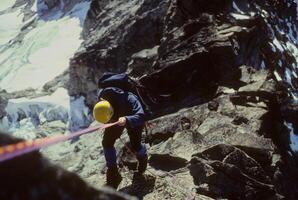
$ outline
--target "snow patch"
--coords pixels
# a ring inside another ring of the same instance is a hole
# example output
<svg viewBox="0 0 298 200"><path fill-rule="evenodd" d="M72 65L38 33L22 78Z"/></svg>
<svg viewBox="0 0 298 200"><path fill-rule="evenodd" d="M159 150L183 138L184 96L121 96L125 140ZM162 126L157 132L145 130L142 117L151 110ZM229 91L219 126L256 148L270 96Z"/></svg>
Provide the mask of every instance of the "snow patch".
<svg viewBox="0 0 298 200"><path fill-rule="evenodd" d="M288 128L289 128L290 132L290 147L295 153L298 152L298 137L294 132L293 124L291 123L286 123Z"/></svg>
<svg viewBox="0 0 298 200"><path fill-rule="evenodd" d="M29 88L41 89L44 84L64 72L69 67L69 60L80 46L82 41L81 37L82 25L91 3L90 1L78 3L68 12L64 13L58 8L48 11L43 1L35 1L31 9L35 11L40 12L38 16L39 17L35 28L25 35L21 42L15 44L3 51L0 55L0 84L2 89L5 89L9 92L17 91ZM19 33L22 24L23 15L20 7L19 10L8 14L0 15L0 50L1 44L5 44Z"/></svg>
<svg viewBox="0 0 298 200"><path fill-rule="evenodd" d="M69 15L71 17L78 18L80 20L80 24L82 27L87 14L90 7L91 2L82 2L77 4L76 4L70 12L66 13L66 15Z"/></svg>
<svg viewBox="0 0 298 200"><path fill-rule="evenodd" d="M276 48L282 52L284 51L284 50L280 42L275 38L274 37L273 44L276 46L274 47L278 47Z"/></svg>
<svg viewBox="0 0 298 200"><path fill-rule="evenodd" d="M298 50L297 45L293 45L293 44L287 41L286 44L287 49L293 54L296 59L296 60L298 64Z"/></svg>
<svg viewBox="0 0 298 200"><path fill-rule="evenodd" d="M286 78L286 82L289 83L293 88L291 75L292 74L290 70L287 68L285 72Z"/></svg>
<svg viewBox="0 0 298 200"><path fill-rule="evenodd" d="M269 43L273 52L274 52L275 54L276 50L275 46L271 43Z"/></svg>
<svg viewBox="0 0 298 200"><path fill-rule="evenodd" d="M149 49L144 49L132 55L133 58L146 58L151 57L157 54L157 53L159 46L154 46L153 48Z"/></svg>
<svg viewBox="0 0 298 200"><path fill-rule="evenodd" d="M81 29L78 20L74 18L61 19L59 22L52 22L42 23L36 28L26 35L21 46L13 48L9 48L4 55L9 55L4 57L0 55L0 61L5 66L0 68L0 81L1 87L9 92L25 89L30 87L35 88L40 88L46 83L65 71L69 65L69 60L79 47L82 41L80 38Z"/></svg>
<svg viewBox="0 0 298 200"><path fill-rule="evenodd" d="M296 20L298 20L298 0L295 0L296 4Z"/></svg>
<svg viewBox="0 0 298 200"><path fill-rule="evenodd" d="M15 0L1 0L0 7L0 12L12 7L15 3Z"/></svg>
<svg viewBox="0 0 298 200"><path fill-rule="evenodd" d="M40 115L44 115L46 111L53 108L58 107L60 108L60 112L66 111L66 114L69 108L69 104L70 100L67 92L68 91L63 88L58 88L52 95L48 96L44 96L32 99L25 98L11 99L8 102L7 106L5 110L6 111L9 118L9 121L13 124L18 124L16 123L22 119L20 118L31 118L35 120L35 124L38 125L40 121ZM55 119L58 120L64 120L62 119Z"/></svg>
<svg viewBox="0 0 298 200"><path fill-rule="evenodd" d="M278 81L282 81L282 79L280 75L275 71L274 70L274 74L277 80Z"/></svg>
<svg viewBox="0 0 298 200"><path fill-rule="evenodd" d="M266 69L265 63L264 60L262 60L261 65L261 69Z"/></svg>
<svg viewBox="0 0 298 200"><path fill-rule="evenodd" d="M292 97L294 101L298 101L298 99L297 95L292 92L290 92L291 96Z"/></svg>
<svg viewBox="0 0 298 200"><path fill-rule="evenodd" d="M92 120L92 116L90 116L90 110L86 106L84 102L84 97L75 98L68 96L67 90L63 88L58 88L54 93L48 96L44 96L32 99L24 98L10 99L5 110L7 112L7 116L2 119L0 127L3 129L13 132L21 133L26 132L31 132L35 129L41 124L52 121L60 120L65 123L68 123L70 131L81 129L80 128L89 126Z"/></svg>
<svg viewBox="0 0 298 200"><path fill-rule="evenodd" d="M70 131L75 131L79 130L83 128L87 128L91 123L93 118L92 117L90 114L90 110L86 107L85 102L85 98L81 96L82 97L77 98L71 97L69 113L69 127Z"/></svg>
<svg viewBox="0 0 298 200"><path fill-rule="evenodd" d="M20 31L21 28L23 23L22 21L24 16L21 10L17 10L14 12L0 15L0 47L5 44L9 42L12 39L17 36Z"/></svg>
<svg viewBox="0 0 298 200"><path fill-rule="evenodd" d="M242 14L232 13L231 12L231 16L235 18L235 19L244 20L250 19L250 16Z"/></svg>
<svg viewBox="0 0 298 200"><path fill-rule="evenodd" d="M234 1L233 1L232 5L234 9L238 12L242 14L244 14L244 13L237 5Z"/></svg>
<svg viewBox="0 0 298 200"><path fill-rule="evenodd" d="M26 140L32 140L36 138L36 136L34 132L35 128L35 126L31 119L29 118L27 118L20 121L20 129L17 129L13 130L13 134L15 137L22 138Z"/></svg>

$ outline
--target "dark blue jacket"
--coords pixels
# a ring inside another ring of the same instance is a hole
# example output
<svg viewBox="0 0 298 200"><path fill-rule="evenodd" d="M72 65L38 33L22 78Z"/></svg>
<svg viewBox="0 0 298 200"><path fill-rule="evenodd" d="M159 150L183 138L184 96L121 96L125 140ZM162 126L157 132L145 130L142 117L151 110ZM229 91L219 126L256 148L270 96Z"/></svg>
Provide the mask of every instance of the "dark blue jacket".
<svg viewBox="0 0 298 200"><path fill-rule="evenodd" d="M117 121L119 117L126 117L127 121L127 126L131 128L137 127L139 126L143 126L145 122L145 114L141 104L137 96L130 92L125 91L119 88L113 87L108 87L101 90L98 97L107 100L112 106L114 110L114 114L111 120L112 121Z"/></svg>

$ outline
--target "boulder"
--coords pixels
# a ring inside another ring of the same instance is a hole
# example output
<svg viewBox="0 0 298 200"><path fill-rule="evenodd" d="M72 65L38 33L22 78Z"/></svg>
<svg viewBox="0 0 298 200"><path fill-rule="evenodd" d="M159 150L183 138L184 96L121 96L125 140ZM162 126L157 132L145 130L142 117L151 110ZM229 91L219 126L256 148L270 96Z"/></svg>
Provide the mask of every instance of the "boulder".
<svg viewBox="0 0 298 200"><path fill-rule="evenodd" d="M98 190L90 186L80 178L77 174L69 172L66 170L58 166L53 164L40 154L40 153L36 151L31 153L9 160L0 163L1 177L6 181L1 183L1 188L0 199L22 199L26 200L33 199L59 199L61 200L68 199L136 199L130 196L115 191L109 188ZM0 144L1 146L21 141L20 139L14 138L6 134L0 133Z"/></svg>

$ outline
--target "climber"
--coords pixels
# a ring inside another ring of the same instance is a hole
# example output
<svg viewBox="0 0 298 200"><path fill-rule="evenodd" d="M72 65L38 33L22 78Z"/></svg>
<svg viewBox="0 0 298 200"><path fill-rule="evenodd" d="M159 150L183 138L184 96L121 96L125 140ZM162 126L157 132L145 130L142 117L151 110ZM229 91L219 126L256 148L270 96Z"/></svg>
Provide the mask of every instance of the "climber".
<svg viewBox="0 0 298 200"><path fill-rule="evenodd" d="M107 87L101 88L98 94L99 102L94 106L93 113L95 120L101 123L115 122L118 121L118 125L105 129L102 143L107 166L107 170L106 177L107 185L117 189L122 179L117 167L116 158L116 151L114 147L114 143L121 135L125 127L126 128L130 139L131 150L135 152L138 162L138 174L142 175L145 171L147 167L148 157L146 147L141 141L142 131L144 127L146 115L144 112L143 108L138 96L129 91L125 91L124 88L114 87L112 85ZM119 77L121 78L123 74L108 76L109 82L111 79L114 83ZM100 79L103 83L106 80Z"/></svg>

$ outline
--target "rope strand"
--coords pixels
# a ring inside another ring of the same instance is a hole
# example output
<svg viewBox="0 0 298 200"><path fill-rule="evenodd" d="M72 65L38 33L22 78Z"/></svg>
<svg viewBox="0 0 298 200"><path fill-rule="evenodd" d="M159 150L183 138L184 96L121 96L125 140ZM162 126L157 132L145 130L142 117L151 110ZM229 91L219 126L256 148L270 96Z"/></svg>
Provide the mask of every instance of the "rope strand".
<svg viewBox="0 0 298 200"><path fill-rule="evenodd" d="M12 159L37 150L62 142L78 137L85 134L93 132L99 129L105 129L112 126L116 125L118 122L114 122L116 123L103 124L96 126L87 128L77 132L62 136L54 136L33 140L29 140L20 142L15 144L11 144L0 147L0 162L1 162Z"/></svg>

